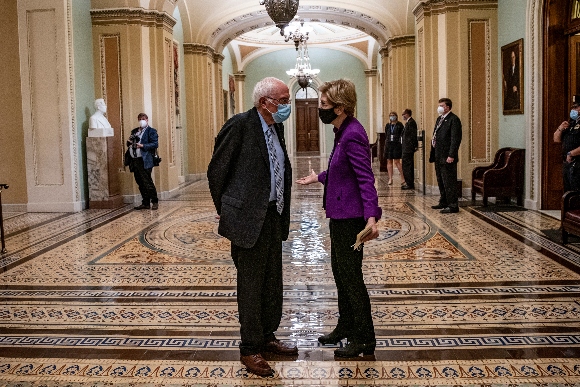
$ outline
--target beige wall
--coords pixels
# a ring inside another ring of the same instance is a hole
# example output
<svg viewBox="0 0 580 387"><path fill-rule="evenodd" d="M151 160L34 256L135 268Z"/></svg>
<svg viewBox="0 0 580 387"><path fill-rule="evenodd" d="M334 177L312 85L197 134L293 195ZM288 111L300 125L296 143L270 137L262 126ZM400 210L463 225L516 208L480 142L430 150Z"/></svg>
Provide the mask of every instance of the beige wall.
<svg viewBox="0 0 580 387"><path fill-rule="evenodd" d="M467 4L458 4L453 1L430 1L419 4L415 9L416 23L418 108L417 120L420 128L424 128L426 132L426 144L430 144L434 124L437 117L438 98L447 97L453 101L453 111L461 120L463 128L462 141L459 152L458 178L463 180L463 189L471 188L471 173L474 167L491 162L498 147L498 122L497 63L498 59L497 46L497 1L475 0ZM427 166L426 184L434 190L437 186L434 168Z"/></svg>
<svg viewBox="0 0 580 387"><path fill-rule="evenodd" d="M24 151L24 142L22 108L20 82L20 67L18 29L17 2L13 0L0 0L0 36L2 36L2 70L0 74L0 104L3 108L4 112L0 121L0 152L2 156L0 163L0 183L9 184L10 188L2 192L2 200L5 205L5 210L25 210L25 205L28 200L26 185L26 173Z"/></svg>

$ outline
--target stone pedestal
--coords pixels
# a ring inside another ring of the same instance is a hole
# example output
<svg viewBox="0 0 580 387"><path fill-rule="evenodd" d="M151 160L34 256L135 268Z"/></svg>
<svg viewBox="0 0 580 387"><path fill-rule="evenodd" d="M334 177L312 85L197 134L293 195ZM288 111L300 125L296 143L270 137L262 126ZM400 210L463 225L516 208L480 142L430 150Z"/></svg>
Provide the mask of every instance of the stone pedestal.
<svg viewBox="0 0 580 387"><path fill-rule="evenodd" d="M113 139L113 137L86 137L87 162L89 193L89 208L93 209L114 208L120 207L124 205L123 198L120 194L120 185L118 172L114 166L114 159L111 144L108 144L108 139Z"/></svg>

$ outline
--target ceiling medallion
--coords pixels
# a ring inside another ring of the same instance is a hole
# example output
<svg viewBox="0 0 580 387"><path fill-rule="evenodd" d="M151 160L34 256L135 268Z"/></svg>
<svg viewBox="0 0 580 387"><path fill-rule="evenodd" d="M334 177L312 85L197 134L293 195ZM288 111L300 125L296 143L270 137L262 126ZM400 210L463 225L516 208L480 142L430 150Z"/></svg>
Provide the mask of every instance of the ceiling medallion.
<svg viewBox="0 0 580 387"><path fill-rule="evenodd" d="M299 5L299 0L260 0L260 5L265 5L268 14L273 21L280 30L280 33L283 37L285 27L292 21L297 12Z"/></svg>

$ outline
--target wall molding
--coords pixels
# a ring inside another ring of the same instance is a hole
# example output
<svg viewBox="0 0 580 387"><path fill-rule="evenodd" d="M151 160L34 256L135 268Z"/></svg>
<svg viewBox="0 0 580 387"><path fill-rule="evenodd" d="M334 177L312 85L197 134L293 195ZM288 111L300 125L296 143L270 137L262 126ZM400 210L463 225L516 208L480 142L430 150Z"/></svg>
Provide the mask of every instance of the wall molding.
<svg viewBox="0 0 580 387"><path fill-rule="evenodd" d="M138 25L146 27L162 28L171 33L173 33L173 28L177 21L171 16L164 12L160 12L155 10L148 10L141 8L113 8L109 9L94 9L90 11L93 26L114 25Z"/></svg>

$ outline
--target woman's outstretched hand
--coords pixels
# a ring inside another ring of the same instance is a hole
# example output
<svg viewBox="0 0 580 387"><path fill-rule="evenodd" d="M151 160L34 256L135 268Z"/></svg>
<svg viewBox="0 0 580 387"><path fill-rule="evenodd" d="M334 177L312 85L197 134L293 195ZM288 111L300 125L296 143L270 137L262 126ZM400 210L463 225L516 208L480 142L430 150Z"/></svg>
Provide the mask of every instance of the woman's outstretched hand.
<svg viewBox="0 0 580 387"><path fill-rule="evenodd" d="M297 184L306 185L318 182L318 175L313 171L315 170L311 170L311 173L307 176L301 178L297 180L296 181Z"/></svg>

